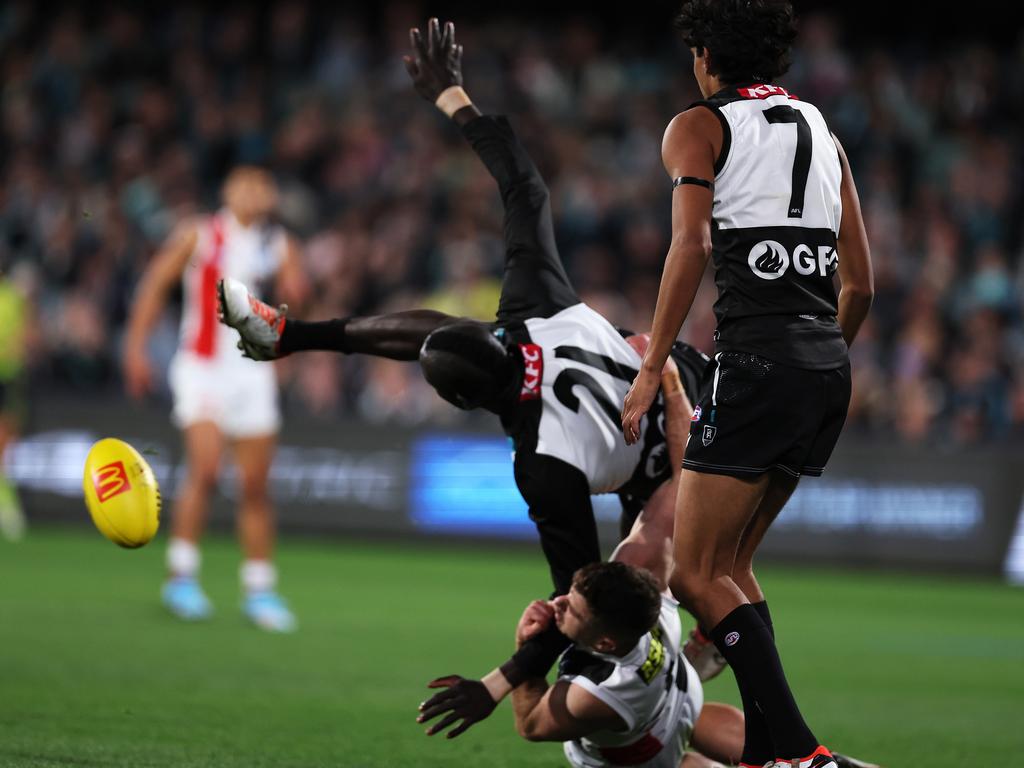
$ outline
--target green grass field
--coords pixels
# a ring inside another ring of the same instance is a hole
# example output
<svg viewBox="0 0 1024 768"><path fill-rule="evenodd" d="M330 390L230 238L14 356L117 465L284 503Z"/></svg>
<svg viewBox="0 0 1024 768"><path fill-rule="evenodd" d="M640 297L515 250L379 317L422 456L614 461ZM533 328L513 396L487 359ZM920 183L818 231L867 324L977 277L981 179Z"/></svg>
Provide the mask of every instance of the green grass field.
<svg viewBox="0 0 1024 768"><path fill-rule="evenodd" d="M164 614L156 599L162 568L163 542L135 551L121 551L90 530L36 530L20 545L0 544L0 766L234 767L393 766L562 766L560 746L522 743L515 735L508 703L458 740L428 739L413 719L429 678L446 673L482 674L507 656L520 607L547 589L547 575L539 553L290 539L281 546L282 587L300 617L300 631L292 636L268 636L248 627L237 612L237 553L228 538L212 538L206 548L205 580L219 614L207 625L183 626ZM1009 766L1024 758L1024 592L988 582L894 575L767 569L762 577L772 604L786 668L809 721L827 744L888 766ZM738 701L729 673L707 685L707 700Z"/></svg>

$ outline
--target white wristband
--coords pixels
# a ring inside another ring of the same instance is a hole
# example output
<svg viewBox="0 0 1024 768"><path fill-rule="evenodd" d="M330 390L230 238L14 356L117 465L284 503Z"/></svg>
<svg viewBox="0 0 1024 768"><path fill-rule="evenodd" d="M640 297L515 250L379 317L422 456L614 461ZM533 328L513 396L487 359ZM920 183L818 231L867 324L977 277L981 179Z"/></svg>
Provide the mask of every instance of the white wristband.
<svg viewBox="0 0 1024 768"><path fill-rule="evenodd" d="M438 97L434 104L450 118L460 109L472 105L472 102L462 87L457 85L446 88Z"/></svg>

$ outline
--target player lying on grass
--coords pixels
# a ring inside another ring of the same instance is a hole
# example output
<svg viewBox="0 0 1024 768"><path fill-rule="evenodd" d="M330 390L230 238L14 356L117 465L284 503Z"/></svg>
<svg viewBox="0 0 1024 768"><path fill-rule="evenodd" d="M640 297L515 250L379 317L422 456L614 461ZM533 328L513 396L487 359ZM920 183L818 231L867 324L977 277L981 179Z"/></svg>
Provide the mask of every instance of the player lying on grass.
<svg viewBox="0 0 1024 768"><path fill-rule="evenodd" d="M569 763L580 768L625 765L653 768L709 768L738 762L744 746L744 717L742 711L723 703L704 703L700 678L680 650L681 628L678 605L666 588L671 567L672 516L662 509L646 508L607 563L591 563L575 573L569 593L547 601L534 601L527 607L516 628L515 639L519 647L554 624L573 643L560 659L557 682L549 686L543 673L528 678L511 693L518 734L531 741L561 741ZM469 689L461 677L451 676L430 683L446 689L421 705L417 721L423 723L445 715L426 731L432 735L458 722ZM852 758L834 755L839 766L847 768L878 768ZM469 725L463 722L448 732L449 737L460 734ZM498 668L487 677L501 674Z"/></svg>
<svg viewBox="0 0 1024 768"><path fill-rule="evenodd" d="M436 20L431 21L426 41L414 30L412 55L407 62L416 90L450 115L498 183L505 210L506 261L496 322L485 323L427 310L415 310L374 317L355 317L310 323L296 321L250 297L244 285L228 280L221 285L221 319L239 331L246 355L265 361L300 351L317 349L419 362L425 377L444 398L462 409L484 408L498 415L515 448L514 476L538 531L557 594L565 594L578 567L601 559L590 494L615 492L623 501L626 532L641 506L674 504L661 395L642 426L643 438L634 446L625 446L618 432L618 407L639 365L640 354L609 321L580 301L568 279L554 241L548 191L541 176L504 118L481 115L462 90L461 53L450 24L442 35ZM554 630L526 646L506 670L513 684L521 671L546 670L568 642ZM671 386L694 395L708 358L688 345L676 344L672 357L679 371L666 370ZM673 440L684 442L691 406L681 390L681 426Z"/></svg>

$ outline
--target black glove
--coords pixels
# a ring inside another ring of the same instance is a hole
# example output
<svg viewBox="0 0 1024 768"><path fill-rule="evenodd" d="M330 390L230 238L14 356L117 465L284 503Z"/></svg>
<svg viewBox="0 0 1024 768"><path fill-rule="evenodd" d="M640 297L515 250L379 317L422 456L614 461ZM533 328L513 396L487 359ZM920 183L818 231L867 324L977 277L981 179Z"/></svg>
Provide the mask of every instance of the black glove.
<svg viewBox="0 0 1024 768"><path fill-rule="evenodd" d="M442 720L431 726L427 731L427 735L434 735L461 719L462 723L447 733L447 738L455 738L474 724L488 717L497 705L482 681L466 679L456 674L436 679L428 683L428 688L444 688L419 706L420 714L417 718L417 722L424 723L444 713L448 713Z"/></svg>
<svg viewBox="0 0 1024 768"><path fill-rule="evenodd" d="M419 29L410 30L411 55L402 57L417 92L426 99L433 103L443 91L452 86L461 86L463 81L461 68L462 56L462 46L454 43L454 25L448 21L442 30L436 18L429 19L425 41Z"/></svg>

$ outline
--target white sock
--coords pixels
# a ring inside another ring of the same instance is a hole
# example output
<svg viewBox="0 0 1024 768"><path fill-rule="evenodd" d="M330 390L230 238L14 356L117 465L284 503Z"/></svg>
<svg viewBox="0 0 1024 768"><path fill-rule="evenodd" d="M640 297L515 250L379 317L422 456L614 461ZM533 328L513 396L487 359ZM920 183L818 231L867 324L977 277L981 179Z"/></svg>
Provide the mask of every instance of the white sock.
<svg viewBox="0 0 1024 768"><path fill-rule="evenodd" d="M276 567L268 560L247 560L242 563L240 570L240 577L243 588L248 593L271 591L277 586L277 574Z"/></svg>
<svg viewBox="0 0 1024 768"><path fill-rule="evenodd" d="M168 570L174 577L185 578L195 578L199 573L201 560L199 549L193 542L180 538L171 538L167 551L166 561Z"/></svg>

